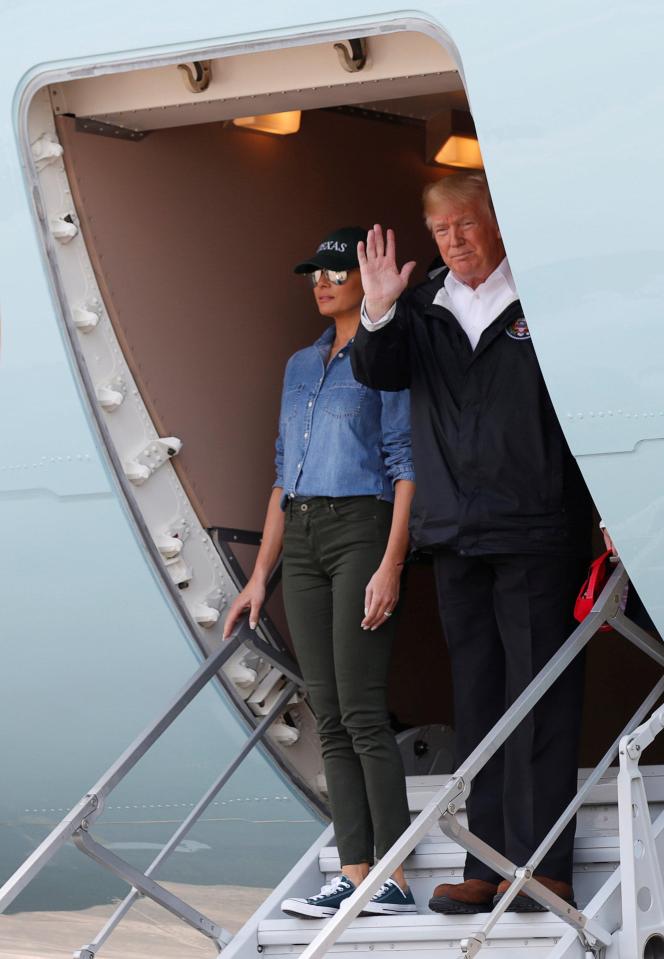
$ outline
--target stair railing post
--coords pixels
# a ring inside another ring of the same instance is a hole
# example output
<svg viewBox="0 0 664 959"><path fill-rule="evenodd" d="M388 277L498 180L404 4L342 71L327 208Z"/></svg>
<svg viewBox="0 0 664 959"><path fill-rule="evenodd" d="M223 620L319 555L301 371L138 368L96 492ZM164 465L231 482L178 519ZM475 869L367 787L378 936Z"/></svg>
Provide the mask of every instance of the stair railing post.
<svg viewBox="0 0 664 959"><path fill-rule="evenodd" d="M382 884L404 860L436 820L443 818L442 829L451 828L464 848L470 849L484 861L488 861L497 872L513 880L517 866L460 825L454 818L457 798L467 794L475 777L567 667L584 648L600 626L618 610L622 590L627 580L627 574L619 562L589 614L520 695L462 764L448 783L427 805L346 901L344 909L338 911L302 953L300 959L322 959ZM533 879L528 879L533 896L576 928L586 928L586 917ZM599 939L610 941L610 935L596 923L594 933Z"/></svg>
<svg viewBox="0 0 664 959"><path fill-rule="evenodd" d="M144 876L150 878L178 846L254 747L263 737L296 691L295 683L289 682L282 690L270 709L243 744L242 748L223 772L208 789L145 871ZM142 893L134 886L117 908L93 940L73 953L73 959L93 959L119 923L125 916ZM232 935L222 928L221 932L225 943L230 941Z"/></svg>
<svg viewBox="0 0 664 959"><path fill-rule="evenodd" d="M89 825L101 812L106 797L126 775L236 650L242 640L242 633L249 628L243 623L237 629L231 638L212 655L204 661L171 701L162 714L140 734L73 808L65 816L24 862L0 888L0 914L6 909L72 836L86 819Z"/></svg>
<svg viewBox="0 0 664 959"><path fill-rule="evenodd" d="M461 941L462 955L461 959L474 959L486 943L491 932L510 904L523 888L528 886L528 879L534 875L537 866L567 825L583 805L592 789L598 784L618 753L623 738L631 734L654 707L664 692L664 676L656 684L583 784L581 788L535 851L526 865L516 870L515 879L489 915L481 929ZM595 948L596 938L591 935L588 922L584 928L578 931L584 945L591 950Z"/></svg>
<svg viewBox="0 0 664 959"><path fill-rule="evenodd" d="M618 792L622 917L622 928L619 934L620 954L635 959L646 959L650 956L661 956L664 952L664 883L643 778L638 764L644 750L664 728L664 707L660 707L651 717L630 736L625 736L620 745L620 767L618 775Z"/></svg>
<svg viewBox="0 0 664 959"><path fill-rule="evenodd" d="M148 897L215 943L220 951L230 940L230 935L213 921L162 886L94 840L89 834L86 828L82 827L73 834L73 841L80 851L124 881L130 883L142 894Z"/></svg>

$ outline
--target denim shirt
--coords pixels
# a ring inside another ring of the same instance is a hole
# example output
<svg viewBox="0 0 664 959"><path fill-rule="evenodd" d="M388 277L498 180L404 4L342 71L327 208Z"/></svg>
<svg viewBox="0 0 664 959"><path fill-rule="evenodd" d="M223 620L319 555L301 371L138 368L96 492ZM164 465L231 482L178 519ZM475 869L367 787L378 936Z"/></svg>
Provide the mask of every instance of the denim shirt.
<svg viewBox="0 0 664 959"><path fill-rule="evenodd" d="M372 495L390 501L394 500L393 486L396 480L415 480L411 453L409 391L383 392L368 388L354 379L350 363L351 339L326 366L335 333L334 327L329 327L313 345L295 353L286 366L282 395L278 437L276 443L276 480L273 486L284 488L282 507L294 496L331 496Z"/></svg>

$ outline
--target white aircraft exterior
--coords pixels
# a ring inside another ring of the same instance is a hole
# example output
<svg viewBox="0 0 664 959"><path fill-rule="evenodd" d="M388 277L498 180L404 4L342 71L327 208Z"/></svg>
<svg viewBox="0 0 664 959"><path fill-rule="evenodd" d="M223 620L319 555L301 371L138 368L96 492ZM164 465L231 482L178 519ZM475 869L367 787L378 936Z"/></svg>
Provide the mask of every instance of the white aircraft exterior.
<svg viewBox="0 0 664 959"><path fill-rule="evenodd" d="M664 31L664 6L646 0L533 3L522 0L422 0L416 10L368 0L340 0L330 9L304 4L144 1L131 4L1 0L0 7L0 512L2 524L1 817L11 838L0 876L6 879L137 734L157 716L206 655L218 652L225 609L239 586L227 557L219 556L173 464L188 438L159 435L151 399L142 394L111 318L109 291L100 284L83 188L72 180L62 133L71 114L125 129L155 129L296 109L432 94L454 74L470 106L508 255L544 375L566 436L629 575L660 632L664 629L664 497L664 326L664 221L661 48ZM247 646L243 634L217 685L211 684L105 806L177 804L187 811L264 715L276 720L260 752L252 752L233 784L233 797L286 810L285 819L309 821L288 836L293 858L316 836L325 796L312 716L292 687L286 661ZM603 942L599 909L582 938L555 927L545 952L513 945L510 955L600 956L664 956L664 894L659 887L628 938L613 889L613 942ZM318 52L355 38L365 38L370 56L364 71L340 72ZM273 903L229 950L251 952L262 934L275 956L283 949L256 923L277 921ZM208 92L187 91L176 66L212 63L212 82ZM280 233L263 225L250 236L255 262L268 260ZM436 939L438 954L456 956L474 926ZM232 406L200 410L201 421L249 415ZM232 450L224 470L235 470Z"/></svg>

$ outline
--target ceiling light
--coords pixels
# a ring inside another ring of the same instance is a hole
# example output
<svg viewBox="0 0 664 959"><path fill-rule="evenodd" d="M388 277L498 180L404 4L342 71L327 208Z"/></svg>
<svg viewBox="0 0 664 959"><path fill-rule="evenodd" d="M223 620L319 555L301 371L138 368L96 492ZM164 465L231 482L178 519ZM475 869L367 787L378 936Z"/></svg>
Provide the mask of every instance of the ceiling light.
<svg viewBox="0 0 664 959"><path fill-rule="evenodd" d="M299 131L301 120L301 111L290 111L288 112L238 118L233 120L233 124L244 128L267 133L281 135L293 134Z"/></svg>
<svg viewBox="0 0 664 959"><path fill-rule="evenodd" d="M483 162L471 114L458 110L448 110L427 120L426 129L426 156L427 162L464 169L483 169Z"/></svg>
<svg viewBox="0 0 664 959"><path fill-rule="evenodd" d="M483 169L483 163L478 141L474 138L465 137L453 134L449 136L434 158L434 162L443 165L458 167L468 169Z"/></svg>

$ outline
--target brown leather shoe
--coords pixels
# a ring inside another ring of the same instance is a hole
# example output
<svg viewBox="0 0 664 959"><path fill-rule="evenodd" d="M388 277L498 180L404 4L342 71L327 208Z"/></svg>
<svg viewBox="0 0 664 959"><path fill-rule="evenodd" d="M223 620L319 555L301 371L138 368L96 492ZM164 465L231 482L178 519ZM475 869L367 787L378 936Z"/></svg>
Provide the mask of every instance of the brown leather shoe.
<svg viewBox="0 0 664 959"><path fill-rule="evenodd" d="M534 878L549 890L561 898L566 902L576 908L573 889L571 885L565 882L551 879L540 875L534 875ZM526 913L539 912L544 912L548 910L525 893L519 893L507 908L506 912L522 912ZM510 886L511 882L503 879L498 886L496 894L493 900L493 905L496 905Z"/></svg>
<svg viewBox="0 0 664 959"><path fill-rule="evenodd" d="M429 902L429 907L432 911L447 914L468 914L491 911L494 898L497 892L496 884L477 879L470 879L456 884L445 883L437 885Z"/></svg>

